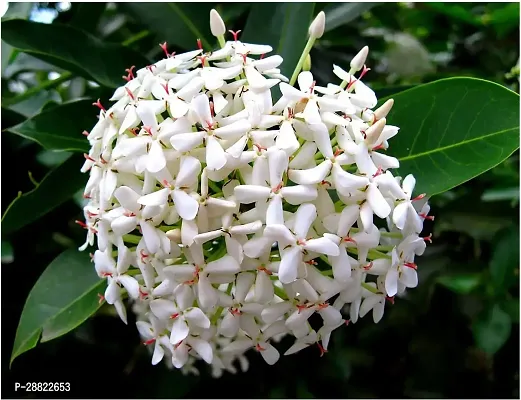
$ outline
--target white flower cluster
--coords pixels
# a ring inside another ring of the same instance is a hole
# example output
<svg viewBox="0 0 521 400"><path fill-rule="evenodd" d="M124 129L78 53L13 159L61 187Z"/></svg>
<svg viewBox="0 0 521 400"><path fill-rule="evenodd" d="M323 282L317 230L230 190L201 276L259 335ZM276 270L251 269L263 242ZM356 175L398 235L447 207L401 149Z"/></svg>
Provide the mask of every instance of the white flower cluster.
<svg viewBox="0 0 521 400"><path fill-rule="evenodd" d="M398 133L398 127L386 125L386 116L393 104L390 100L375 111L376 95L354 73L365 74L366 47L353 59L349 73L335 65L334 72L344 83L317 87L310 71L298 74L298 90L287 83L277 67L284 61L277 55L263 57L272 47L239 42L234 32L235 40L224 43L220 50L206 53L201 49L183 54L169 54L164 43L166 58L135 73L129 68L126 84L118 89L112 98L116 103L106 111L100 103L99 121L87 136L91 148L82 171L91 173L83 195L89 200L84 209L88 238L82 250L96 241L98 248L92 256L98 276L108 279L104 300L115 307L124 323L127 319L124 301L127 295L137 316L137 327L144 342L153 351L152 364L165 360L176 368L196 372L193 362L200 358L212 366L214 377L226 370L234 373L237 359L243 371L249 366L243 353L255 348L269 365L279 360L279 351L272 345L286 335L295 336L295 342L284 354L293 354L315 343L325 353L332 331L371 312L376 323L382 318L386 301L418 284L414 256L423 254L426 238L418 237L430 207L425 204L419 211L412 194L416 180L410 175L401 181L389 171L399 166L398 160L377 151L388 149L388 140ZM270 89L278 85L283 96L274 105ZM323 325L313 329L308 319L317 312ZM376 227L373 215L385 220L386 229ZM222 36L225 27L214 23L211 30Z"/></svg>

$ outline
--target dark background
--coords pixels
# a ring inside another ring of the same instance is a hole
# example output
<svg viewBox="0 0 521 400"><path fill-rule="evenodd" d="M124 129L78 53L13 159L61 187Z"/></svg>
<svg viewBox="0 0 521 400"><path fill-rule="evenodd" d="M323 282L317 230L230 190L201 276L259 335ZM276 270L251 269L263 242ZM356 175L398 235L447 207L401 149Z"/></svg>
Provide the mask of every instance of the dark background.
<svg viewBox="0 0 521 400"><path fill-rule="evenodd" d="M509 160L476 179L431 200L435 223L426 227L426 233L433 232L434 243L418 261L420 285L393 306L386 305L384 320L375 325L369 317L334 332L328 353L322 359L316 346L282 359L273 368L266 365L258 354L249 351L250 368L247 373L214 380L202 363L200 377L184 376L161 365L154 368L129 315L128 328L104 308L93 318L60 339L41 344L18 357L9 370L9 361L17 325L28 293L46 266L64 249L83 243L85 234L73 221L81 216L77 199L73 199L12 235L2 238L2 397L39 398L46 395L14 392L14 382L71 382L70 393L52 393L49 397L95 398L128 397L328 398L332 397L449 398L519 398L519 155L517 151ZM312 50L312 71L322 85L332 78L331 63L346 62L366 43L371 49L368 65L373 68L367 80L380 96L397 87L413 85L451 76L471 76L492 80L519 92L519 3L376 3L355 19L327 33ZM123 4L107 8L95 4L73 3L71 7L53 3L32 3L16 11L34 19L45 12L63 23L77 24L80 16L93 19L88 30L107 41L120 42L146 28ZM37 180L60 161L59 156L42 150L37 144L2 131L2 214L19 191L25 192L33 188L27 174L28 170ZM36 114L47 101L59 102L80 96L103 97L107 89L89 87L82 78L75 78L74 83L57 86L13 107L2 107L2 130ZM21 54L6 56L2 48L2 100L11 98L47 79L50 71L61 71ZM245 24L249 4L225 4L221 7L232 22L231 28L238 29ZM157 39L147 34L132 47L158 57ZM490 309L497 305L510 315L511 325L490 322ZM498 265L507 272L504 285L493 285L490 275ZM331 6L325 3L316 5L316 11ZM500 347L494 344L500 336Z"/></svg>

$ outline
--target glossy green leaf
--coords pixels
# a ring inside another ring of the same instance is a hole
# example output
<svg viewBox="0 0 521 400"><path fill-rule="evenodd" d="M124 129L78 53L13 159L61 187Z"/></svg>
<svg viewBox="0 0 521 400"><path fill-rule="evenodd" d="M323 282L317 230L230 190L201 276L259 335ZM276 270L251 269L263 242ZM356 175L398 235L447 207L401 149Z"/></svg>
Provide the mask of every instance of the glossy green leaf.
<svg viewBox="0 0 521 400"><path fill-rule="evenodd" d="M519 245L520 241L519 232L519 227L516 226L499 232L494 241L495 245L490 264L490 270L492 281L495 287L501 290L506 289L516 284L519 280L520 252Z"/></svg>
<svg viewBox="0 0 521 400"><path fill-rule="evenodd" d="M203 46L206 50L212 49L213 43L217 41L211 34L209 23L209 12L215 6L211 3L144 2L129 2L125 3L120 3L123 9L128 10L136 19L141 24L145 25L150 31L155 33L157 41L161 43L165 42L185 50L193 50L197 48L197 39L201 39Z"/></svg>
<svg viewBox="0 0 521 400"><path fill-rule="evenodd" d="M2 39L15 48L70 71L96 81L102 85L114 88L124 84L122 77L125 73L125 69L135 64L139 69L150 63L141 54L119 44L107 43L83 31L70 26L55 24L46 24L17 19L2 22Z"/></svg>
<svg viewBox="0 0 521 400"><path fill-rule="evenodd" d="M351 3L334 3L328 6L324 11L326 15L326 23L325 30L326 32L334 29L340 26L345 25L357 18L364 13L368 11L372 8L380 4L376 2L353 2Z"/></svg>
<svg viewBox="0 0 521 400"><path fill-rule="evenodd" d="M519 187L512 187L508 188L494 188L484 191L481 197L481 201L486 202L509 201L519 201L520 195Z"/></svg>
<svg viewBox="0 0 521 400"><path fill-rule="evenodd" d="M14 253L13 248L10 242L2 240L1 243L1 260L2 264L6 264L11 263L14 261Z"/></svg>
<svg viewBox="0 0 521 400"><path fill-rule="evenodd" d="M473 78L449 78L419 86L394 95L395 104L387 119L388 124L400 127L399 133L391 139L388 154L398 158L400 162L400 167L396 174L404 177L408 174L413 174L417 181L415 192L431 195L443 192L461 184L479 175L497 165L510 156L519 146L519 95L495 83Z"/></svg>
<svg viewBox="0 0 521 400"><path fill-rule="evenodd" d="M502 303L501 307L511 318L513 322L518 323L519 323L520 313L520 299L518 298L513 298L515 299L510 299Z"/></svg>
<svg viewBox="0 0 521 400"><path fill-rule="evenodd" d="M65 202L71 198L78 190L85 186L88 178L88 174L82 174L80 170L84 162L84 158L78 155L73 155L60 165L50 171L34 189L24 194L20 193L18 197L12 201L2 217L1 226L3 234L9 234L33 222Z"/></svg>
<svg viewBox="0 0 521 400"><path fill-rule="evenodd" d="M244 29L239 39L245 43L265 44L273 47L273 54L279 54L284 60L280 67L281 73L289 78L296 66L304 48L308 38L308 31L309 25L314 17L314 3L294 2L289 2L285 3L254 3L252 7Z"/></svg>
<svg viewBox="0 0 521 400"><path fill-rule="evenodd" d="M473 324L472 328L474 337L477 347L489 354L494 354L503 346L510 336L512 320L508 314L501 309L499 305L495 304L490 308L484 311Z"/></svg>
<svg viewBox="0 0 521 400"><path fill-rule="evenodd" d="M48 109L37 115L15 126L8 128L9 131L13 133L34 141L38 143L46 149L53 150L64 150L71 151L88 152L89 148L88 142L82 134L83 130L89 130L96 124L96 110L93 109L92 100L83 99L67 103Z"/></svg>
<svg viewBox="0 0 521 400"><path fill-rule="evenodd" d="M437 278L437 282L443 286L459 294L467 294L471 292L478 287L481 283L482 275L475 273L462 273L458 274L444 275Z"/></svg>
<svg viewBox="0 0 521 400"><path fill-rule="evenodd" d="M41 336L42 342L49 341L62 335L77 327L98 310L100 306L98 294L104 291L105 281L99 279L89 258L88 254L79 252L75 249L71 249L64 252L52 261L40 277L30 292L25 304L18 327L11 357L11 362L20 355L36 346Z"/></svg>

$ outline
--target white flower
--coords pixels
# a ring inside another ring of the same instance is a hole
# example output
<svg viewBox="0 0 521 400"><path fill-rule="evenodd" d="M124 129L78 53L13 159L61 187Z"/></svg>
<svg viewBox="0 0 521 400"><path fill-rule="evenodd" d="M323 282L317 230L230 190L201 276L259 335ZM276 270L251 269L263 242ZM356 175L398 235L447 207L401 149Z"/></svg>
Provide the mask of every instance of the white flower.
<svg viewBox="0 0 521 400"><path fill-rule="evenodd" d="M335 65L332 72L345 82L317 86L310 71L297 75L299 90L289 85L280 72L282 56L263 56L273 50L270 46L239 42L237 32L232 32L233 40L225 42L225 25L215 10L210 11L211 30L223 48L205 54L202 49L174 55L162 44L166 58L133 73L134 67L127 69L127 83L116 90L107 111L98 100L99 120L86 138L91 146L81 171L90 173L85 191L84 221L77 221L88 233L80 251L97 244L92 257L98 277L108 280L104 296L126 324L126 294L137 319L136 326L156 365L161 361L185 374L198 374L197 359L210 364L213 376L218 377L225 371L237 373L236 360L244 372L249 368L245 352L254 348L270 366L281 358L277 345L285 335L296 339L285 355L293 354L315 343L325 355L333 331L372 312L374 323L382 319L386 302L418 285L416 257L422 255L430 238L418 237L430 210L422 195L413 198L414 176L394 177L391 170L400 166L397 159L377 151L389 149L389 141L400 129L387 123L386 117L393 105L392 99L373 112L377 95L360 80L369 70L365 65L369 48L365 47L351 60L349 73ZM323 34L325 15L320 13L310 27L310 43ZM323 322L313 330L308 319L317 312ZM271 91L277 84L283 95L274 105ZM386 220L387 228L378 229L375 217Z"/></svg>

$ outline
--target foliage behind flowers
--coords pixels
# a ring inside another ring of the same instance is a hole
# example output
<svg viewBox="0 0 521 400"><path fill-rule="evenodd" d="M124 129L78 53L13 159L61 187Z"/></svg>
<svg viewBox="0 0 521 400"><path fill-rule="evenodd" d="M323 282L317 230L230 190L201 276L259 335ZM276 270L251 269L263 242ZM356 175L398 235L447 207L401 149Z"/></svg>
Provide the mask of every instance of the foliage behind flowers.
<svg viewBox="0 0 521 400"><path fill-rule="evenodd" d="M332 331L334 337L371 311L375 323L381 321L386 302L415 303L407 290L418 285L414 256L423 254L426 242L420 236L424 219L433 219L420 191L414 197L415 175L431 195L443 192L493 167L518 147L516 96L487 82L467 80L442 81L397 95L394 109L392 99L377 106L376 94L365 84L367 47L351 60L349 73L336 65L332 71L343 82L320 87L309 72L299 72L307 53L324 31L324 16L321 12L309 29L310 37L301 57L290 54L297 66L287 85L288 67L279 55L267 55L272 46L240 43L234 31L232 41L224 42L225 25L215 11L211 11L211 31L222 49L208 53L205 40L197 40L200 50L179 54L170 53L165 42L161 46L167 58L137 70L127 67L126 85L117 89L111 99L117 103L106 110L101 100L94 102L101 110L96 127L85 134L91 146L82 170L91 172L83 195L88 201L84 208L85 221L76 221L90 232L82 250L95 243L99 249L91 255L99 277L107 278L108 286L88 273L82 256L66 250L45 271L26 303L14 345L13 358L35 345L41 332L44 342L70 331L107 301L126 323L126 296L136 315L139 333L155 364L163 359L186 373L205 369L194 360L201 358L212 366L212 375L249 369L258 361L244 351L255 349L270 365L278 361L281 347L289 355L317 343L320 354L326 353ZM497 352L510 332L497 328L510 323L510 311L503 297L492 295L472 326L477 344L487 352ZM85 105L81 101L55 108L49 107L31 121L14 126L11 131L34 140L47 148L78 151L84 149L64 126L57 139L28 129L29 122L41 127L55 112ZM443 276L438 282L455 291L471 291L481 285L481 277ZM479 115L487 106L486 97L506 109L503 123L482 125ZM17 229L16 214L32 201L30 195L13 203L2 222L9 232ZM481 108L473 122L458 126L451 118L461 105L463 110ZM410 101L433 98L430 109L411 118ZM39 306L51 287L64 294L55 303L55 311ZM112 87L112 78L86 64L81 71ZM59 180L71 170L71 157L46 178L47 182ZM396 152L382 153L399 128L386 124L386 118L402 127ZM492 260L492 281L509 282L505 271L498 277L499 255ZM443 96L460 97L450 112L443 108ZM31 53L31 45L7 35L11 42ZM397 167L405 180L395 179L390 170ZM45 179L32 194L45 194ZM272 346L289 334L295 341ZM430 130L442 116L444 125ZM388 220L382 226L372 215Z"/></svg>

